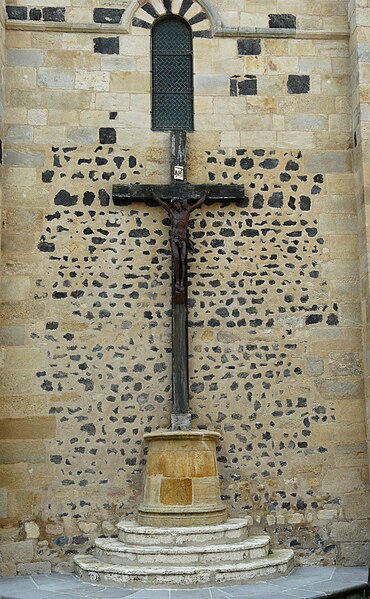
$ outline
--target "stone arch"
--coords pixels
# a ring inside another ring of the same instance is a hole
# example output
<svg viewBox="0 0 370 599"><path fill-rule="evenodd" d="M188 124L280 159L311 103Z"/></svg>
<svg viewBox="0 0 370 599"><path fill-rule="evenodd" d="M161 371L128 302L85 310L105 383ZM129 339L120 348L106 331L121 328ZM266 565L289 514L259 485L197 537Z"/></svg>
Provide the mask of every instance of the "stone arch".
<svg viewBox="0 0 370 599"><path fill-rule="evenodd" d="M212 5L210 0L132 0L124 12L122 25L125 32L130 32L132 27L150 30L155 20L159 17L172 14L183 17L188 22L192 29L194 37L200 37L209 38L213 37L214 32L222 26L220 17L218 13Z"/></svg>

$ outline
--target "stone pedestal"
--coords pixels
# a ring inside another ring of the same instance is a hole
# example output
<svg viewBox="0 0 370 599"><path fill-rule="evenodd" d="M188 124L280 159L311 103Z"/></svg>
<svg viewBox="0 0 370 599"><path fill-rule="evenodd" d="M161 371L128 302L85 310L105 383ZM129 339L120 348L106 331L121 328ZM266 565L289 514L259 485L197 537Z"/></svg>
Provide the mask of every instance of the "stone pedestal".
<svg viewBox="0 0 370 599"><path fill-rule="evenodd" d="M220 437L219 433L207 431L158 431L143 436L148 445L148 455L145 479L145 485L143 501L139 508L137 520L140 525L145 526L181 527L192 526L216 525L224 523L227 518L227 512L221 502L216 457L216 443Z"/></svg>

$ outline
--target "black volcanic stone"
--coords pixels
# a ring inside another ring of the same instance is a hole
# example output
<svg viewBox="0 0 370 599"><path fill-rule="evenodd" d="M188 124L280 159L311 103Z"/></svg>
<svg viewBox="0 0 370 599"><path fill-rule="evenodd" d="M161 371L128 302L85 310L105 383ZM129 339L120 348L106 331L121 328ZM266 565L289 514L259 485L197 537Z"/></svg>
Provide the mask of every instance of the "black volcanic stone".
<svg viewBox="0 0 370 599"><path fill-rule="evenodd" d="M243 81L238 81L238 85L239 95L256 95L257 93L257 80L256 76L248 75L246 75Z"/></svg>
<svg viewBox="0 0 370 599"><path fill-rule="evenodd" d="M95 23L103 23L120 24L122 16L124 12L124 9L110 8L95 8L93 14L93 19Z"/></svg>
<svg viewBox="0 0 370 599"><path fill-rule="evenodd" d="M17 6L11 5L7 5L6 8L7 15L9 19L14 20L26 20L27 18L27 7Z"/></svg>
<svg viewBox="0 0 370 599"><path fill-rule="evenodd" d="M238 54L241 55L257 55L261 54L261 39L246 38L242 38L237 40Z"/></svg>
<svg viewBox="0 0 370 599"><path fill-rule="evenodd" d="M288 94L299 94L308 93L310 89L310 76L306 75L289 75L287 84Z"/></svg>
<svg viewBox="0 0 370 599"><path fill-rule="evenodd" d="M106 128L100 128L99 131L99 142L102 144L112 144L116 143L116 131L114 128L108 127Z"/></svg>
<svg viewBox="0 0 370 599"><path fill-rule="evenodd" d="M42 9L43 21L64 22L65 20L65 8L59 7L45 7Z"/></svg>
<svg viewBox="0 0 370 599"><path fill-rule="evenodd" d="M296 16L292 14L269 14L269 28L279 28L296 29Z"/></svg>
<svg viewBox="0 0 370 599"><path fill-rule="evenodd" d="M37 21L41 20L42 16L42 12L41 9L35 8L31 8L29 12L29 16L30 20Z"/></svg>
<svg viewBox="0 0 370 599"><path fill-rule="evenodd" d="M115 37L105 38L100 37L93 39L94 45L94 53L107 54L111 55L114 54L119 54L119 38Z"/></svg>

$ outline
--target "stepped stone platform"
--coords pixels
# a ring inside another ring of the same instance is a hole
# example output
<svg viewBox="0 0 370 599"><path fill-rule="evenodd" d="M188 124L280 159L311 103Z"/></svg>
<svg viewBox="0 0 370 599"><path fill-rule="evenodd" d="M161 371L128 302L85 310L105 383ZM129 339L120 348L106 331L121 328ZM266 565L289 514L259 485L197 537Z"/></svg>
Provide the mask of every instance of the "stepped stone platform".
<svg viewBox="0 0 370 599"><path fill-rule="evenodd" d="M269 536L248 537L248 527L244 519L230 519L225 523L217 525L171 528L141 526L135 522L122 522L118 524L118 538L96 538L95 556L78 555L74 558L77 574L85 581L115 586L128 586L135 587L152 586L157 588L185 586L192 587L207 586L236 581L264 580L289 574L293 567L293 559L294 555L292 550L271 550Z"/></svg>

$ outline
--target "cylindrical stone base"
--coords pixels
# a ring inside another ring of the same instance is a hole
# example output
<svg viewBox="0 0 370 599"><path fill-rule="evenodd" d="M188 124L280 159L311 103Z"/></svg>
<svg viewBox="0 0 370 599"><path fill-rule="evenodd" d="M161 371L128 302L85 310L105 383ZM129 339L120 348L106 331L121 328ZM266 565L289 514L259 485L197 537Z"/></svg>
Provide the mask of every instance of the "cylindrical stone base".
<svg viewBox="0 0 370 599"><path fill-rule="evenodd" d="M143 501L139 508L137 520L140 525L168 527L199 526L222 524L227 520L227 511L221 502L216 457L216 443L220 437L219 433L206 431L158 431L143 436L148 445L148 453Z"/></svg>

